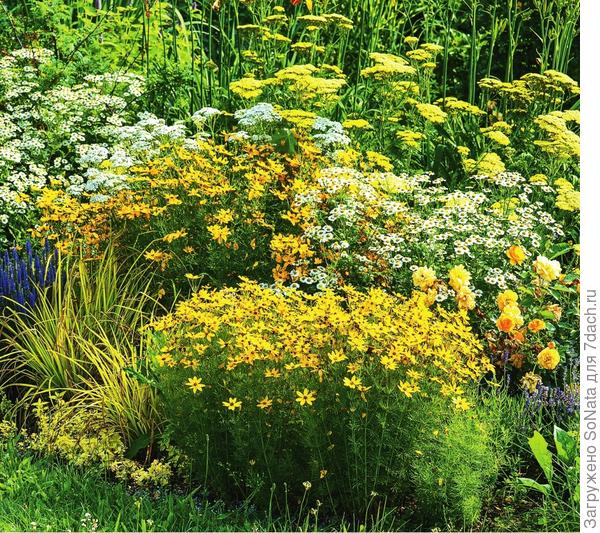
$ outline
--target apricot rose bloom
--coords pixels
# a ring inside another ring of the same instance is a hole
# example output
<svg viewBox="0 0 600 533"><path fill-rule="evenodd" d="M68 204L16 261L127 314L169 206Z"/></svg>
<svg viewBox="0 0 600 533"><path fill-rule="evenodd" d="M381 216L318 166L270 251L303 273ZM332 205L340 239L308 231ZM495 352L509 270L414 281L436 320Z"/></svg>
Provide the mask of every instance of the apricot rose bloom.
<svg viewBox="0 0 600 533"><path fill-rule="evenodd" d="M414 285L422 291L426 291L432 287L437 280L436 272L432 269L427 267L420 267L413 272L412 279Z"/></svg>
<svg viewBox="0 0 600 533"><path fill-rule="evenodd" d="M508 305L514 305L518 300L518 294L511 290L506 290L499 294L496 301L501 312Z"/></svg>
<svg viewBox="0 0 600 533"><path fill-rule="evenodd" d="M543 368L547 370L554 370L560 362L560 356L559 351L552 347L547 347L540 352L537 357L538 364Z"/></svg>
<svg viewBox="0 0 600 533"><path fill-rule="evenodd" d="M544 256L538 256L533 264L534 270L538 276L540 276L544 281L550 282L558 278L561 272L561 266L559 262L555 260L551 260Z"/></svg>
<svg viewBox="0 0 600 533"><path fill-rule="evenodd" d="M517 245L513 245L505 252L510 261L511 265L519 265L526 259L526 255L524 249Z"/></svg>
<svg viewBox="0 0 600 533"><path fill-rule="evenodd" d="M528 329L533 332L537 332L543 330L545 327L545 323L543 320L539 319L534 319L530 321L528 325Z"/></svg>
<svg viewBox="0 0 600 533"><path fill-rule="evenodd" d="M513 316L502 313L497 320L496 324L499 330L507 333L512 331L516 326L516 322Z"/></svg>

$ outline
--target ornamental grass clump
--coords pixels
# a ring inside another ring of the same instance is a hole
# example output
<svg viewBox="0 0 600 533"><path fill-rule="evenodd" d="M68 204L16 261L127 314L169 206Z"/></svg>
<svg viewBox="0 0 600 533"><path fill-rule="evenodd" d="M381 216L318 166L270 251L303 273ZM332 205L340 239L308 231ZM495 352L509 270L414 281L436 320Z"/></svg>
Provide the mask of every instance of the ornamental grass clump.
<svg viewBox="0 0 600 533"><path fill-rule="evenodd" d="M385 504L399 505L409 498L413 470L419 467L421 433L435 429L443 433L446 422L457 416L474 416L469 389L493 368L472 332L465 313L429 308L420 294L407 299L373 288L364 293L347 286L339 295L329 290L311 296L295 289L269 288L244 280L237 289L201 290L151 325L156 343L155 357L174 443L189 455L195 467L193 474L212 493L232 502L252 495L260 502L283 506L285 501L324 501L330 513L363 513Z"/></svg>

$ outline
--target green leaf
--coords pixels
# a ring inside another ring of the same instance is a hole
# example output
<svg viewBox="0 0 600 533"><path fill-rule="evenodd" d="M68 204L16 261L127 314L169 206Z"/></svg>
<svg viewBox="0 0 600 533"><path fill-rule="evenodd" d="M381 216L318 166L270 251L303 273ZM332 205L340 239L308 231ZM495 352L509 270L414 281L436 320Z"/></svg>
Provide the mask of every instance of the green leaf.
<svg viewBox="0 0 600 533"><path fill-rule="evenodd" d="M283 129L283 130L272 135L272 143L276 146L276 150L281 153L295 154L297 147L297 142L292 132L288 129Z"/></svg>
<svg viewBox="0 0 600 533"><path fill-rule="evenodd" d="M144 433L136 438L131 444L125 454L126 458L131 459L136 456L138 452L149 445L150 441L148 434Z"/></svg>
<svg viewBox="0 0 600 533"><path fill-rule="evenodd" d="M578 455L577 448L577 442L575 438L570 435L564 430L554 425L554 439L557 451L557 457L567 465L572 465Z"/></svg>
<svg viewBox="0 0 600 533"><path fill-rule="evenodd" d="M572 248L572 246L567 243L558 243L552 247L549 259L554 259L569 252Z"/></svg>
<svg viewBox="0 0 600 533"><path fill-rule="evenodd" d="M546 484L541 484L536 481L529 478L518 478L518 482L525 487L530 488L539 492L547 496L550 494L550 485Z"/></svg>
<svg viewBox="0 0 600 533"><path fill-rule="evenodd" d="M533 436L528 439L530 447L538 463L542 469L548 481L551 482L553 474L552 457L552 453L549 451L547 442L541 434L537 431L535 431Z"/></svg>
<svg viewBox="0 0 600 533"><path fill-rule="evenodd" d="M139 383L144 385L153 386L157 386L157 381L146 376L133 367L128 366L123 368L123 372L130 377Z"/></svg>

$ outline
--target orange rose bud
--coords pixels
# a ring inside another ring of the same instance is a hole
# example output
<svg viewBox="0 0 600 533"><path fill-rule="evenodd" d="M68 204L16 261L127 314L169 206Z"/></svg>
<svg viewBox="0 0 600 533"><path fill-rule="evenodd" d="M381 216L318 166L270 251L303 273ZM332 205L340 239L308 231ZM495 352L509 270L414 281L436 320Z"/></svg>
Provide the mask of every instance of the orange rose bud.
<svg viewBox="0 0 600 533"><path fill-rule="evenodd" d="M525 340L525 336L523 332L518 330L511 333L514 340L520 343L524 342Z"/></svg>
<svg viewBox="0 0 600 533"><path fill-rule="evenodd" d="M545 323L543 320L539 319L534 319L530 321L528 325L528 329L533 332L537 332L543 330L545 327Z"/></svg>
<svg viewBox="0 0 600 533"><path fill-rule="evenodd" d="M511 265L520 265L526 258L525 251L519 246L513 245L505 252L510 261Z"/></svg>
<svg viewBox="0 0 600 533"><path fill-rule="evenodd" d="M499 330L507 333L513 330L516 325L515 320L511 317L503 313L497 320L496 324Z"/></svg>

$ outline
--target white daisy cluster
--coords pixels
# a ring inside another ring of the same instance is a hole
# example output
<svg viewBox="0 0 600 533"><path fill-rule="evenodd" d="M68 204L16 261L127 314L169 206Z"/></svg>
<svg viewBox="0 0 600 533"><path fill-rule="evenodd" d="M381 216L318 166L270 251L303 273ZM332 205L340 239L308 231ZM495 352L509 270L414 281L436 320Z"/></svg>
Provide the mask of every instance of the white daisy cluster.
<svg viewBox="0 0 600 533"><path fill-rule="evenodd" d="M144 78L133 74L110 73L86 76L81 83L71 86L57 85L44 77L44 65L54 61L53 52L43 49L15 50L0 59L0 178L0 244L16 231L34 208L36 191L51 183L61 183L71 194L92 193L91 201L103 201L112 193L126 186L129 169L159 154L161 145L179 143L192 150L199 148L196 139L189 138L184 124L169 125L150 113L133 114L135 102L144 91Z"/></svg>
<svg viewBox="0 0 600 533"><path fill-rule="evenodd" d="M312 207L310 219L316 221L304 229L303 238L312 243L311 248L319 252L313 259L324 262L319 267L320 277L327 271L328 279L320 285L335 286L347 276L362 276L369 282L383 280L400 290L410 290L412 270L424 265L444 273L457 264L464 264L466 269L474 275L474 294L491 293L490 285L503 290L516 284L517 277L506 256L506 249L517 243L531 255L539 252L543 243L564 237L563 229L545 209L543 203L537 199L539 189L533 190L522 176L509 172L492 180L475 178L478 190L450 191L430 174L412 176L373 172L365 173L349 168L336 167L322 170L316 180L315 186L295 196L294 205ZM292 275L294 282L313 284L312 277L297 279ZM437 300L441 302L453 294L439 293ZM304 271L313 272L311 260L308 268Z"/></svg>
<svg viewBox="0 0 600 533"><path fill-rule="evenodd" d="M109 128L121 128L128 120L131 101L139 96L143 89L143 78L133 75L108 74L88 76L79 84L71 86L47 86L49 82L44 76L42 68L54 60L52 51L32 48L14 51L0 58L0 70L2 74L0 81L0 244L7 239L8 229L18 232L19 225L33 208L35 192L55 180L68 186L83 184L88 178L85 173L86 168L99 164L110 156L108 146L117 142L109 135ZM90 148L84 148L89 142Z"/></svg>

